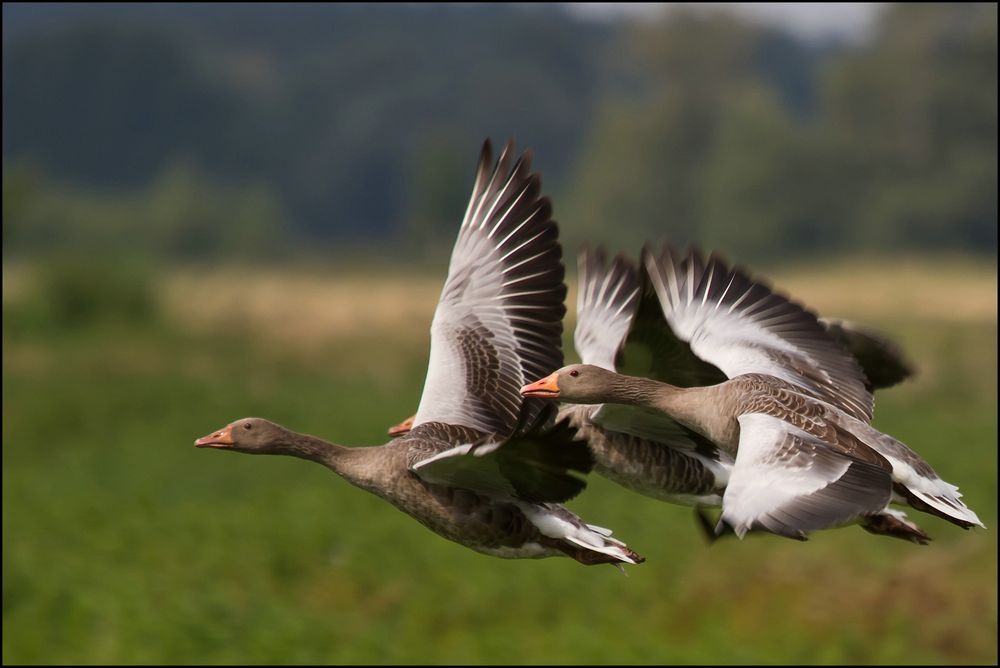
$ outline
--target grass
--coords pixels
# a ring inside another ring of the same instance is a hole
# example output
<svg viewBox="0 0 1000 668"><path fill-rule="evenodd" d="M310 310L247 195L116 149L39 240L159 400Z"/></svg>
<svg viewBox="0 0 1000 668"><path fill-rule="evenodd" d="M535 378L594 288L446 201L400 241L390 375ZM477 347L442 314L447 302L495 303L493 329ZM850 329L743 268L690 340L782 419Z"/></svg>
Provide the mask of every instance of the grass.
<svg viewBox="0 0 1000 668"><path fill-rule="evenodd" d="M899 338L922 371L911 383L878 395L875 424L919 450L947 480L956 483L990 529L967 532L924 514L918 519L936 540L925 548L870 535L854 527L819 533L803 544L762 535L705 546L689 510L640 497L597 477L570 507L592 522L611 527L649 560L624 577L609 567L586 568L566 559L506 561L481 555L439 538L387 504L307 462L195 450L192 440L240 416L258 415L353 446L384 442L384 429L412 413L422 388L429 322L441 277L282 275L243 276L225 271L166 275L159 284L165 312L158 324L145 326L110 321L54 328L16 326L19 309L33 295L30 270L4 280L3 561L3 659L5 663L924 663L996 663L997 653L996 272L990 267L941 274L937 266L910 263L905 271L874 264L883 279L868 291L853 283L865 267L837 266L775 273L776 284L829 315L852 317L883 327ZM963 307L950 309L949 294L963 294ZM854 288L837 292L838 276Z"/></svg>

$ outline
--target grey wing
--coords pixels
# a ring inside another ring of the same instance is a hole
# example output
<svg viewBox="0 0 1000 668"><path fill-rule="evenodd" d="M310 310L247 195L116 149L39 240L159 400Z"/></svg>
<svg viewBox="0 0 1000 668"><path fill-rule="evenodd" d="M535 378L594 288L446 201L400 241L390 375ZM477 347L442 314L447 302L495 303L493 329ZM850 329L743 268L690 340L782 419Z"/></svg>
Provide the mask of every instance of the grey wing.
<svg viewBox="0 0 1000 668"><path fill-rule="evenodd" d="M721 522L730 526L741 538L748 530L759 529L785 536L803 539L806 532L839 526L862 516L882 511L890 500L892 488L891 472L886 468L854 458L774 416L755 413L739 416L740 440L734 468L724 495Z"/></svg>
<svg viewBox="0 0 1000 668"><path fill-rule="evenodd" d="M576 496L586 485L583 475L591 470L594 461L585 442L577 438L576 429L566 421L551 422L556 406L551 403L529 426L519 429L510 437L485 436L469 438L475 434L453 434L445 438L460 444L432 453L420 451L409 461L410 470L426 482L469 489L499 497L512 497L535 503L563 502ZM416 428L405 438L417 440L428 437L428 430L448 429L447 425L430 423Z"/></svg>
<svg viewBox="0 0 1000 668"><path fill-rule="evenodd" d="M643 248L643 263L666 319L676 336L687 343L695 355L718 368L729 378L744 374L758 373L774 376L790 382L859 419L871 421L874 399L866 387L867 380L857 361L828 334L813 314L759 282L752 281L742 271L730 267L715 254L706 261L697 250L691 249L683 257L665 243L660 251Z"/></svg>
<svg viewBox="0 0 1000 668"><path fill-rule="evenodd" d="M618 371L627 375L645 377L682 387L691 387L712 385L727 381L727 376L716 366L701 358L693 352L689 343L677 335L665 318L657 296L645 272L640 273L641 288L638 307L633 321L632 328L618 356Z"/></svg>
<svg viewBox="0 0 1000 668"><path fill-rule="evenodd" d="M579 283L577 299L577 320L574 335L575 348L583 363L597 366L614 371L617 357L631 329L639 301L640 289L637 267L623 256L618 254L609 264L603 247L591 248L584 244L578 255L578 271Z"/></svg>
<svg viewBox="0 0 1000 668"><path fill-rule="evenodd" d="M726 377L720 370L692 353L688 344L677 337L665 319L657 298L643 272L631 261L620 254L609 261L603 248L584 246L578 255L579 286L577 304L577 323L574 335L576 349L583 362L629 375L645 377L686 387L713 384L724 381Z"/></svg>
<svg viewBox="0 0 1000 668"><path fill-rule="evenodd" d="M820 318L819 321L833 339L842 345L858 362L862 368L868 381L868 387L870 391L894 386L912 376L915 372L913 365L907 358L898 344L883 334L865 326L841 319Z"/></svg>
<svg viewBox="0 0 1000 668"><path fill-rule="evenodd" d="M525 410L529 417L541 410L544 400L521 397L519 387L562 366L561 342L566 290L557 226L551 219L551 205L540 193L540 178L530 171L530 153L513 162L513 145L509 142L493 168L489 141L482 151L474 187L451 258L448 276L431 326L431 350L424 390L414 423L440 422L456 424L491 433L510 434Z"/></svg>

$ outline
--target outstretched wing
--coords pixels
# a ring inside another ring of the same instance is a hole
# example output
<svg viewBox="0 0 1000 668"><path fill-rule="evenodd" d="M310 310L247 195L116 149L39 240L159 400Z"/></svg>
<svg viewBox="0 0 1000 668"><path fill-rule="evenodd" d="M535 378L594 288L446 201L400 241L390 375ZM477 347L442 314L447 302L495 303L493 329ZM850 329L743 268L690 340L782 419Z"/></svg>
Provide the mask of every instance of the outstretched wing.
<svg viewBox="0 0 1000 668"><path fill-rule="evenodd" d="M616 371L616 360L632 327L639 303L641 288L637 267L622 255L617 255L609 264L603 247L592 248L588 245L583 245L578 254L578 269L577 320L574 335L575 348L583 363L598 366L612 371Z"/></svg>
<svg viewBox="0 0 1000 668"><path fill-rule="evenodd" d="M450 261L449 272L431 327L431 352L423 393L414 424L437 422L459 425L490 433L511 434L524 408L529 418L541 409L543 400L522 398L518 389L531 380L548 374L562 365L561 341L566 291L557 226L551 219L550 200L540 195L540 177L530 172L530 152L514 161L512 142L508 142L494 167L488 140L483 147L473 190Z"/></svg>
<svg viewBox="0 0 1000 668"><path fill-rule="evenodd" d="M724 495L721 522L730 526L741 538L748 530L761 529L792 538L804 539L806 532L839 526L862 516L883 510L890 499L892 490L891 469L854 458L807 433L774 416L756 413L740 415L740 441L735 463Z"/></svg>
<svg viewBox="0 0 1000 668"><path fill-rule="evenodd" d="M686 387L713 384L724 381L726 377L719 369L705 362L692 353L687 343L679 339L664 318L659 302L646 277L633 262L619 254L609 262L603 247L583 246L578 256L579 287L577 305L577 322L574 338L576 349L583 362L629 375L645 377Z"/></svg>
<svg viewBox="0 0 1000 668"><path fill-rule="evenodd" d="M738 269L730 267L714 254L706 261L693 247L683 257L665 243L658 253L644 247L642 260L667 322L678 338L688 344L695 355L718 368L729 378L748 373L761 373L784 379L861 420L871 421L874 399L866 386L868 381L856 360L828 334L815 315L759 282L754 282Z"/></svg>
<svg viewBox="0 0 1000 668"><path fill-rule="evenodd" d="M557 407L551 403L535 416L532 424L519 425L509 438L476 435L460 428L434 423L418 426L405 438L415 441L431 438L439 442L458 442L458 445L430 454L418 448L411 448L410 470L426 482L468 489L496 496L517 498L532 502L563 502L576 496L585 486L585 480L579 474L587 474L593 468L593 459L585 441L576 439L576 429L565 420L552 422Z"/></svg>

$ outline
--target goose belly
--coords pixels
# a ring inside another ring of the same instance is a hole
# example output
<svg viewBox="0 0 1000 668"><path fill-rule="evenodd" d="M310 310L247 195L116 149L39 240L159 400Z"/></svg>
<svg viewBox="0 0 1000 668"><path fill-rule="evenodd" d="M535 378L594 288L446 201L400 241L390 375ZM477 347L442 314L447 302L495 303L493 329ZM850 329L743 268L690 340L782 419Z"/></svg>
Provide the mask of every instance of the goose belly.
<svg viewBox="0 0 1000 668"><path fill-rule="evenodd" d="M592 447L595 463L595 471L618 484L641 494L664 501L681 505L721 505L721 496L728 478L728 468L723 464L700 456L692 451L682 451L664 444L623 434L614 439L608 439Z"/></svg>
<svg viewBox="0 0 1000 668"><path fill-rule="evenodd" d="M385 494L386 500L440 536L481 553L503 558L538 558L563 555L560 551L543 544L544 537L516 503L484 496L468 490L439 485L429 485L417 482L403 494Z"/></svg>
<svg viewBox="0 0 1000 668"><path fill-rule="evenodd" d="M481 553L496 557L509 559L532 558L544 558L554 556L565 556L562 552L543 546L536 542L528 542L519 547L509 547L505 546L497 547L488 547L469 545L469 547Z"/></svg>

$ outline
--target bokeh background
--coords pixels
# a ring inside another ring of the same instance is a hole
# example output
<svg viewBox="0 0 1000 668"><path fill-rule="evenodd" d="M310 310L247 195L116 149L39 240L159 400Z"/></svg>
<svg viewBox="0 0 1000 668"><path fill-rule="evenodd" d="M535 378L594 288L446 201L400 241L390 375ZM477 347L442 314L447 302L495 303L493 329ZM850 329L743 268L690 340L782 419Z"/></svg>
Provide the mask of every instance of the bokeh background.
<svg viewBox="0 0 1000 668"><path fill-rule="evenodd" d="M5 663L466 663L831 663L996 663L997 659L997 5L590 5L41 5L3 4L3 659ZM508 561L486 557L441 539L385 503L302 461L195 451L192 440L241 416L258 415L350 445L382 443L387 427L413 413L422 387L431 318L482 140L531 147L560 224L571 288L566 351L572 360L574 250L584 238L635 254L645 238L697 242L756 270L818 312L873 324L898 340L920 372L912 381L877 396L875 425L908 443L961 491L989 528L969 532L915 512L935 541L923 548L847 528L820 533L802 544L765 535L705 545L689 510L637 496L597 477L570 507L594 523L610 526L649 560L624 577L610 567L585 568L567 559Z"/></svg>

